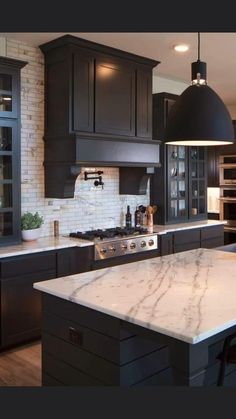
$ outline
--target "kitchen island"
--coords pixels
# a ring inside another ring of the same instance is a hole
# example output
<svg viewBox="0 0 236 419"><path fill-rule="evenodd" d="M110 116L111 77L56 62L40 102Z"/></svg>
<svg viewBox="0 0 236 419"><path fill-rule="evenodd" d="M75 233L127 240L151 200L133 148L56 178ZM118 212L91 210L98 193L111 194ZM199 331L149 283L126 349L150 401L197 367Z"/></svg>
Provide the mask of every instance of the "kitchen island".
<svg viewBox="0 0 236 419"><path fill-rule="evenodd" d="M210 386L216 382L219 363L215 358L221 350L225 337L236 331L236 303L235 299L236 283L235 279L236 265L236 255L216 250L204 249L196 249L190 251L80 274L33 284L35 288L43 293L43 385L136 385L141 382L147 384L170 384L191 386L196 385L205 385L207 375L212 374ZM214 353L214 368L208 364Z"/></svg>

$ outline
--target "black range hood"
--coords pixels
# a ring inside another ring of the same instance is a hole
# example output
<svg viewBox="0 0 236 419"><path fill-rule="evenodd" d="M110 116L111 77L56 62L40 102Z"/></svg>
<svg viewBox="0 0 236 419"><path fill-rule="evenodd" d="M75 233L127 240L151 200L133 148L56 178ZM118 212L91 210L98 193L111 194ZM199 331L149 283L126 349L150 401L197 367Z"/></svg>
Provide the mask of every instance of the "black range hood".
<svg viewBox="0 0 236 419"><path fill-rule="evenodd" d="M122 179L132 177L132 189L121 189L120 193L144 194L146 185L149 175L152 171L145 170L148 167L159 167L159 144L155 141L124 140L84 138L73 136L71 135L69 138L53 139L49 142L47 139L47 146L45 149L45 160L44 164L45 170L45 176L47 179L47 196L57 198L70 198L74 196L75 181L81 171L81 168L86 166L93 167L117 167L124 168ZM145 168L137 171L130 168ZM127 181L126 186L129 188ZM131 173L128 175L129 169Z"/></svg>
<svg viewBox="0 0 236 419"><path fill-rule="evenodd" d="M45 173L45 196L49 198L74 198L75 181L81 171L81 167L137 167L142 168L159 166L159 142L152 140L152 70L159 62L151 59L139 56L69 35L66 35L40 46L45 56L45 133L44 137L45 145L44 163Z"/></svg>

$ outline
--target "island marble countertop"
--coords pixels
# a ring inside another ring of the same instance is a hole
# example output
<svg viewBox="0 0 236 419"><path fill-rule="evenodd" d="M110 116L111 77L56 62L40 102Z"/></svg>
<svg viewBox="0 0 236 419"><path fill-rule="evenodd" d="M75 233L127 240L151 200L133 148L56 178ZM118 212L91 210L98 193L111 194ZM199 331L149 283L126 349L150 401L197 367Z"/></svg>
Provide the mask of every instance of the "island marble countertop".
<svg viewBox="0 0 236 419"><path fill-rule="evenodd" d="M197 221L185 223L172 224L164 225L154 225L153 230L153 232L159 234L157 235L165 234L169 232L171 232L185 230L189 229L206 227L215 226L224 224L228 224L227 223L226 221L212 220L204 220L200 221Z"/></svg>
<svg viewBox="0 0 236 419"><path fill-rule="evenodd" d="M8 246L0 247L0 258L10 257L15 256L26 254L39 252L71 247L82 247L94 245L94 243L86 240L82 240L74 238L60 236L58 237L53 237L44 237L40 238L35 241L28 242L24 241L19 244Z"/></svg>
<svg viewBox="0 0 236 419"><path fill-rule="evenodd" d="M211 249L196 249L167 256L154 258L118 266L36 283L33 285L36 289L130 322L192 344L197 343L226 329L236 324L236 279L236 254L228 253Z"/></svg>

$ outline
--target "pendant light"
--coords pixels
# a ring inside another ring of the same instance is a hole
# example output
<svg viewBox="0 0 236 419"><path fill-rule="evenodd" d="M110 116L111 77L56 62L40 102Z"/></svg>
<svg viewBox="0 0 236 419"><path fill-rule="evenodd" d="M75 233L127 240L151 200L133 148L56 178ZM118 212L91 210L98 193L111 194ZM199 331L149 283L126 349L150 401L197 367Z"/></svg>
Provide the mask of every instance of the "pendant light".
<svg viewBox="0 0 236 419"><path fill-rule="evenodd" d="M206 63L200 60L200 33L198 33L198 57L197 61L192 63L192 84L180 95L170 111L167 120L164 138L165 144L171 144L189 146L204 146L225 145L234 143L235 139L233 126L230 114L220 97L207 85L206 78Z"/></svg>

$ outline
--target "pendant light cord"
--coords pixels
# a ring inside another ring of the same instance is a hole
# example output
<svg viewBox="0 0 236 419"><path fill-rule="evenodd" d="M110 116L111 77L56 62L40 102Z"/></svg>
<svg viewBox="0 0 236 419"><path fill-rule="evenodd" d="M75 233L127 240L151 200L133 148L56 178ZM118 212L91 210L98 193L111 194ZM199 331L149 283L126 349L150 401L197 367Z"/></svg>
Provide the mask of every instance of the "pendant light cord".
<svg viewBox="0 0 236 419"><path fill-rule="evenodd" d="M200 32L198 32L198 61L200 61Z"/></svg>

